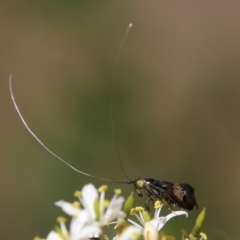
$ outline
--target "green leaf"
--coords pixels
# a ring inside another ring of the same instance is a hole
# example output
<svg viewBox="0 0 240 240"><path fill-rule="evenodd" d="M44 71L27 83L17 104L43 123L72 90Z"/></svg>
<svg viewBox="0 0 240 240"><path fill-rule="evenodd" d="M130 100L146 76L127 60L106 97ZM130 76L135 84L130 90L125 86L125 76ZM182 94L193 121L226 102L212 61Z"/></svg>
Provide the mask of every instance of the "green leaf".
<svg viewBox="0 0 240 240"><path fill-rule="evenodd" d="M126 213L127 217L128 217L132 208L134 200L134 198L133 191L128 198L126 200L124 204L123 211Z"/></svg>
<svg viewBox="0 0 240 240"><path fill-rule="evenodd" d="M199 236L202 225L205 219L206 211L204 207L203 209L200 213L197 218L194 226L192 230L192 234L194 237L198 237Z"/></svg>

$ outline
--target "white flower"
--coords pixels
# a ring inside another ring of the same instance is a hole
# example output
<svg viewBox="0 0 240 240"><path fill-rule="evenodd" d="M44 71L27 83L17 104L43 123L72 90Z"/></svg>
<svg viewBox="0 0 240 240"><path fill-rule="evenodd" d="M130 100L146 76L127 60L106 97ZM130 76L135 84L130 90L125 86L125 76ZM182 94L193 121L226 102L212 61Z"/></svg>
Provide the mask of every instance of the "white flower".
<svg viewBox="0 0 240 240"><path fill-rule="evenodd" d="M83 187L82 192L78 191L75 194L79 201L71 203L61 200L55 203L55 205L59 206L64 212L72 217L69 227L65 225L66 219L63 217L59 217L58 220L60 226L53 231L50 232L45 240L79 240L88 239L93 237L97 238L103 236L103 230L105 226L118 220L118 224L116 228L118 234L113 240L137 240L142 234L145 240L158 240L158 233L166 223L166 222L172 218L180 215L184 215L188 216L185 211L179 211L173 212L165 216L160 216L162 206L159 201L155 201L155 213L153 218L151 220L149 213L141 207L132 208L131 214L138 218L139 224L130 219L126 219L133 225L129 226L124 218L126 215L122 210L124 198L120 196L120 190L115 190L115 194L109 202L105 197L105 193L108 187L104 185L97 190L92 184L88 184ZM80 207L81 204L83 208Z"/></svg>
<svg viewBox="0 0 240 240"><path fill-rule="evenodd" d="M160 217L160 214L163 204L160 204L160 201L156 201L155 204L155 211L153 219L150 219L149 213L143 209L145 208L139 207L132 209L132 210L131 214L136 216L140 224L137 223L130 219L128 219L129 222L143 230L142 234L144 235L144 239L148 240L149 239L158 239L158 235L157 232L159 232L167 222L169 220L174 217L176 217L180 215L184 215L188 216L187 212L183 211L176 211L171 213L164 217Z"/></svg>
<svg viewBox="0 0 240 240"><path fill-rule="evenodd" d="M61 200L57 202L54 204L60 207L61 207L63 211L72 217L71 224L70 222L69 233L65 224L65 221L62 221L60 217L59 219L60 227L61 228L61 232L67 240L77 240L86 238L94 234L98 234L98 235L102 233L102 230L100 225L98 222L91 218L88 211L84 209L80 209L78 201L72 204Z"/></svg>
<svg viewBox="0 0 240 240"><path fill-rule="evenodd" d="M119 218L123 218L125 217L125 213L121 210L123 205L124 199L123 197L119 196L120 192L119 190L116 190L114 195L110 202L109 201L105 199L105 193L107 189L107 185L104 185L97 190L92 184L88 184L84 186L82 190L82 194L79 198L79 199L82 204L84 208L84 209L88 211L91 218L99 222L101 226L104 226L115 220ZM100 195L98 195L98 192L100 192Z"/></svg>
<svg viewBox="0 0 240 240"><path fill-rule="evenodd" d="M164 217L160 217L160 213L163 205L162 203L158 208L156 208L155 212L154 217L150 222L159 232L163 227L171 218L176 217L182 215L186 215L186 217L188 217L188 213L185 211L177 211L171 212L171 213ZM159 201L155 202L155 206L160 203L157 202Z"/></svg>
<svg viewBox="0 0 240 240"><path fill-rule="evenodd" d="M88 184L83 187L82 192L76 192L75 195L79 198L80 202L77 202L71 203L61 200L55 203L55 205L60 207L64 212L72 217L72 219L70 223L69 230L65 224L66 220L62 217L59 217L58 220L61 228L56 231L51 231L48 235L46 240L79 240L88 238L93 237L99 237L102 233L102 228L106 225L120 217L125 217L125 215L121 209L125 198L119 196L120 192L119 190L116 190L114 195L110 202L105 199L105 191L107 190L107 186L101 186L98 191L92 184ZM80 203L82 204L83 208L84 209L80 208Z"/></svg>

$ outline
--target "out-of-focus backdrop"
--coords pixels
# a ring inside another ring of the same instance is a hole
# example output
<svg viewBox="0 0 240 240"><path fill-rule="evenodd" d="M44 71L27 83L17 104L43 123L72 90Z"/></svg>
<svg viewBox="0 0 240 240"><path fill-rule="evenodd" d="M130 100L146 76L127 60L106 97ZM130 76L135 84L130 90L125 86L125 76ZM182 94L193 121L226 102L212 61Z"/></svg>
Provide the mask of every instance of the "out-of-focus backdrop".
<svg viewBox="0 0 240 240"><path fill-rule="evenodd" d="M121 158L130 178L148 177L175 182L185 182L194 186L200 209L207 207L207 217L203 229L211 239L228 240L239 238L240 194L239 186L240 150L240 2L232 1L131 1L43 1L1 1L0 6L1 31L0 46L1 51L0 64L0 117L1 130L0 141L0 203L1 208L0 229L1 239L7 240L18 239L31 239L37 235L45 237L55 224L56 217L63 214L53 203L61 198L73 202L72 193L90 181L99 186L106 183L76 173L50 155L33 139L22 125L10 100L8 85L9 74L13 73L13 87L16 99L25 118L32 129L48 147L79 169L98 176L118 180L126 180L119 166L110 121L110 84L114 60L128 23L133 22L134 26L129 35L118 62L114 92L114 117ZM189 218L180 217L167 224L166 232L181 237L180 228L191 229L199 210L190 211ZM131 186L109 184L111 189L121 187L126 197L133 190ZM138 199L137 204L143 204L144 199Z"/></svg>

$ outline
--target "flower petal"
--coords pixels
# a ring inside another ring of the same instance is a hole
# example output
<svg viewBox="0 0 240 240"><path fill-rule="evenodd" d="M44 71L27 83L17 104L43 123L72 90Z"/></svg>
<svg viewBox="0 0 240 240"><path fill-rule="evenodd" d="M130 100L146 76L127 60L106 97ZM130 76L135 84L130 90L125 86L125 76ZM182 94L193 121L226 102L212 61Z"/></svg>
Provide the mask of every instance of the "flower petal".
<svg viewBox="0 0 240 240"><path fill-rule="evenodd" d="M62 240L62 239L59 234L58 235L55 231L51 231L48 235L46 239L47 240Z"/></svg>
<svg viewBox="0 0 240 240"><path fill-rule="evenodd" d="M84 207L90 214L93 219L96 219L96 214L94 208L94 204L95 202L98 198L98 194L97 190L94 186L93 184L88 184L84 186L82 190L82 195L80 199L82 204Z"/></svg>
<svg viewBox="0 0 240 240"><path fill-rule="evenodd" d="M74 235L86 225L89 220L88 217L89 215L87 211L83 210L82 210L80 214L76 218L72 218L70 225L70 232L71 236L72 234Z"/></svg>
<svg viewBox="0 0 240 240"><path fill-rule="evenodd" d="M98 235L102 233L102 230L99 223L91 220L91 218L88 211L86 210L82 210L80 214L79 214L77 218L73 218L70 224L70 232L71 240L77 240L87 238L91 235L98 234Z"/></svg>
<svg viewBox="0 0 240 240"><path fill-rule="evenodd" d="M78 216L81 210L80 209L75 207L70 203L66 202L62 200L59 201L54 203L56 204L54 205L61 207L62 210L66 213L71 216Z"/></svg>
<svg viewBox="0 0 240 240"><path fill-rule="evenodd" d="M114 220L118 218L124 218L126 216L124 212L121 210L123 205L124 199L123 197L119 197L117 198L113 197L104 215L103 214L103 219L101 219L101 220L103 224L107 224Z"/></svg>
<svg viewBox="0 0 240 240"><path fill-rule="evenodd" d="M188 213L185 211L177 211L173 212L169 214L165 217L160 217L156 219L154 219L150 221L152 224L153 225L157 228L158 231L165 225L167 221L174 217L176 217L180 215L186 215L186 217L188 217Z"/></svg>

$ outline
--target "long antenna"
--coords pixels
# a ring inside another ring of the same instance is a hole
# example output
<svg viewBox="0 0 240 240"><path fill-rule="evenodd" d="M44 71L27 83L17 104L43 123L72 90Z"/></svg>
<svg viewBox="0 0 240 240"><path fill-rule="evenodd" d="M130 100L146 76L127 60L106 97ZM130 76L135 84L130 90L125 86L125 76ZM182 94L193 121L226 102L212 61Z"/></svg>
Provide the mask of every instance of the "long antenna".
<svg viewBox="0 0 240 240"><path fill-rule="evenodd" d="M117 65L121 50L122 50L123 46L131 28L133 25L134 24L130 23L125 33L119 48L118 51L117 56L116 56L113 68L111 84L111 89L110 102L110 106L111 122L113 133L115 141L116 151L117 151L117 155L120 165L121 168L124 174L129 181L132 182L132 181L128 176L123 166L120 156L119 147L118 143L117 136L114 124L113 111L113 93L115 78L116 73L116 69Z"/></svg>
<svg viewBox="0 0 240 240"><path fill-rule="evenodd" d="M21 113L15 100L12 88L12 74L10 74L9 81L9 85L11 98L14 106L22 122L28 131L34 138L36 140L37 140L40 145L47 151L56 158L62 162L75 171L79 173L87 176L90 177L106 181L111 182L119 183L124 184L131 184L131 182L125 182L112 180L100 177L94 176L85 172L79 170L74 167L66 161L57 155L53 152L47 147L45 145L34 133L30 128L23 117Z"/></svg>

